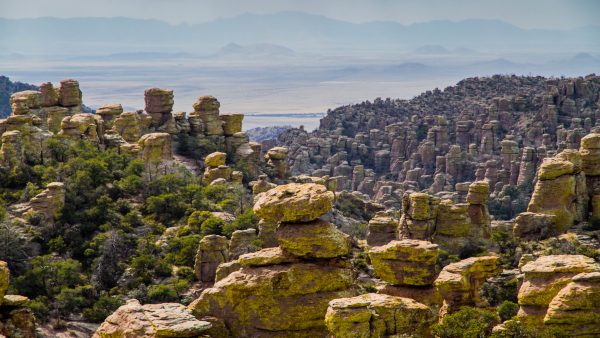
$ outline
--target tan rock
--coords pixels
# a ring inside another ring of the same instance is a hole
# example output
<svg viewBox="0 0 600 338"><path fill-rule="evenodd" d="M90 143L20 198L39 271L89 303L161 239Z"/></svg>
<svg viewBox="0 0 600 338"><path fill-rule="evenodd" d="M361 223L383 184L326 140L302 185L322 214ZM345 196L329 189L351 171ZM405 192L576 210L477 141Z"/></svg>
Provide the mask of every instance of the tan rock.
<svg viewBox="0 0 600 338"><path fill-rule="evenodd" d="M227 154L222 152L215 152L206 156L204 160L206 166L209 167L218 167L226 164L226 160Z"/></svg>
<svg viewBox="0 0 600 338"><path fill-rule="evenodd" d="M430 335L429 326L434 322L434 317L431 311L426 305L419 303L412 299L379 294L370 293L350 298L337 299L330 301L325 318L325 322L331 334L336 337L359 337L363 338L376 337L386 337L398 335L405 335L425 337Z"/></svg>
<svg viewBox="0 0 600 338"><path fill-rule="evenodd" d="M393 285L406 285L419 286L432 285L436 277L436 261L439 253L438 246L430 242L417 240L410 240L393 241L383 246L374 247L369 250L369 255L372 264L375 271L375 275L384 281Z"/></svg>
<svg viewBox="0 0 600 338"><path fill-rule="evenodd" d="M223 123L223 130L225 136L231 136L237 133L242 131L242 122L245 115L237 113L239 114L228 114L220 115L219 117Z"/></svg>
<svg viewBox="0 0 600 338"><path fill-rule="evenodd" d="M398 238L397 230L398 226L398 220L391 217L385 214L377 214L368 222L367 244L371 246L377 246L384 245L397 238Z"/></svg>
<svg viewBox="0 0 600 338"><path fill-rule="evenodd" d="M78 81L72 79L68 79L60 82L58 101L59 105L63 107L71 107L80 106L82 102L82 94L80 90Z"/></svg>
<svg viewBox="0 0 600 338"><path fill-rule="evenodd" d="M210 328L211 324L207 322L198 320L191 315L182 304L174 303L152 304L142 305L136 300L132 299L118 309L103 322L94 334L93 338L126 338L130 337L143 338L191 337L197 337Z"/></svg>
<svg viewBox="0 0 600 338"><path fill-rule="evenodd" d="M276 232L276 236L281 248L286 252L294 256L305 258L333 258L348 255L350 248L350 240L349 236L340 231L332 224L320 219L309 222L299 224L293 223L281 223Z"/></svg>
<svg viewBox="0 0 600 338"><path fill-rule="evenodd" d="M260 195L254 206L254 213L259 217L268 221L279 222L305 222L313 220L326 213L333 207L334 194L322 185L311 183L303 184L291 183L278 186Z"/></svg>
<svg viewBox="0 0 600 338"><path fill-rule="evenodd" d="M213 283L215 280L217 267L228 260L228 242L225 236L212 235L208 235L203 237L199 244L195 259L195 265L194 267L197 278L202 282Z"/></svg>

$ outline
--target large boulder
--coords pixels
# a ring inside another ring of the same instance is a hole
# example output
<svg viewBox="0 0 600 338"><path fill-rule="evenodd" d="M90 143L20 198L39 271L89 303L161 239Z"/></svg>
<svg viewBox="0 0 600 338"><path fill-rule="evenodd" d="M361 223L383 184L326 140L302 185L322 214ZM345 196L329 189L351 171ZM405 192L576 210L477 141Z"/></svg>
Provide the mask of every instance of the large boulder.
<svg viewBox="0 0 600 338"><path fill-rule="evenodd" d="M536 325L541 325L549 305L553 299L566 285L570 283L575 275L586 272L593 272L600 271L600 265L596 263L593 259L582 255L551 255L547 256L543 256L522 266L521 271L524 275L524 279L519 289L518 296L519 305L521 306L518 316L521 320Z"/></svg>
<svg viewBox="0 0 600 338"><path fill-rule="evenodd" d="M462 306L484 306L488 305L480 294L480 289L482 285L488 278L497 274L502 270L497 266L498 256L483 256L481 257L471 257L448 265L444 267L437 278L434 283L440 292L443 299L443 305L440 311L440 316L456 311Z"/></svg>
<svg viewBox="0 0 600 338"><path fill-rule="evenodd" d="M350 249L350 240L349 236L340 231L332 224L320 219L318 219L310 222L298 224L294 223L282 223L279 227L276 232L277 239L281 248L285 251L295 256L306 258L332 258L347 255Z"/></svg>
<svg viewBox="0 0 600 338"><path fill-rule="evenodd" d="M79 87L78 81L72 79L68 79L60 82L58 101L59 105L63 107L73 107L80 106L82 102L82 93Z"/></svg>
<svg viewBox="0 0 600 338"><path fill-rule="evenodd" d="M430 242L418 240L401 240L399 241L393 241L383 246L374 247L369 250L369 255L372 264L375 271L375 275L384 281L393 285L401 285L420 286L431 285L434 281L436 277L436 261L439 254L438 246Z"/></svg>
<svg viewBox="0 0 600 338"><path fill-rule="evenodd" d="M378 213L368 222L367 244L371 246L377 246L384 245L397 238L398 236L397 232L398 224L398 220L384 213Z"/></svg>
<svg viewBox="0 0 600 338"><path fill-rule="evenodd" d="M329 301L334 299L353 296L351 288L353 281L353 272L349 265L307 263L285 264L243 268L230 274L210 288L203 291L199 298L190 304L189 308L197 318L212 316L223 319L234 337L325 337L327 332L324 321Z"/></svg>
<svg viewBox="0 0 600 338"><path fill-rule="evenodd" d="M141 338L198 337L203 335L207 330L211 328L211 323L195 319L182 304L174 303L150 304L141 305L138 300L132 299L118 309L106 319L98 328L92 338Z"/></svg>
<svg viewBox="0 0 600 338"><path fill-rule="evenodd" d="M325 318L325 322L331 334L336 337L349 338L353 337L360 338L400 336L413 336L426 337L430 335L429 326L433 323L434 317L432 312L427 306L409 298L404 298L370 293L359 296L332 300L329 304Z"/></svg>
<svg viewBox="0 0 600 338"><path fill-rule="evenodd" d="M208 235L203 237L199 244L195 258L195 269L196 277L202 282L212 283L215 281L216 271L219 265L227 261L229 256L228 249L228 242L226 237L217 235Z"/></svg>
<svg viewBox="0 0 600 338"><path fill-rule="evenodd" d="M550 303L544 319L544 324L560 331L566 336L577 337L596 337L600 336L600 272L593 272L577 274L564 288L562 288Z"/></svg>
<svg viewBox="0 0 600 338"><path fill-rule="evenodd" d="M306 222L314 220L331 209L333 205L334 195L324 186L319 184L309 183L303 184L291 183L284 185L278 186L260 195L254 206L254 211L257 216L268 221L281 222Z"/></svg>

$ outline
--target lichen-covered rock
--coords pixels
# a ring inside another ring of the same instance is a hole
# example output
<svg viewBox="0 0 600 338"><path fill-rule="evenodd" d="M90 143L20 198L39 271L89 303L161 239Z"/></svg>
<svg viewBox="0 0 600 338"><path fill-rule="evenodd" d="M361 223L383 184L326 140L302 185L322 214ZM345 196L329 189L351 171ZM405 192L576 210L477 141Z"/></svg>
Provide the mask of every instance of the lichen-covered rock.
<svg viewBox="0 0 600 338"><path fill-rule="evenodd" d="M433 234L435 229L435 224L438 210L439 198L434 197L424 193L406 192L402 198L402 215L400 219L399 230L399 237L404 238L425 240L429 240Z"/></svg>
<svg viewBox="0 0 600 338"><path fill-rule="evenodd" d="M104 122L105 129L109 130L112 126L114 119L118 116L123 113L123 109L121 104L115 103L107 104L100 107L96 110L96 114L100 115Z"/></svg>
<svg viewBox="0 0 600 338"><path fill-rule="evenodd" d="M293 255L289 253L284 251L281 247L273 247L260 250L256 252L245 254L239 257L238 262L239 260L240 265L248 267L256 267L283 264L295 263L299 262L299 259Z"/></svg>
<svg viewBox="0 0 600 338"><path fill-rule="evenodd" d="M1 137L2 145L0 149L0 153L2 166L9 168L13 168L22 163L24 159L24 150L22 144L22 133L18 130L13 130L4 132Z"/></svg>
<svg viewBox="0 0 600 338"><path fill-rule="evenodd" d="M600 336L600 272L592 272L579 274L573 277L571 282L561 289L549 304L544 320L544 325L551 327L567 336L574 337L595 337Z"/></svg>
<svg viewBox="0 0 600 338"><path fill-rule="evenodd" d="M173 103L174 103L173 94L172 90L157 88L151 88L145 90L144 94L145 104L145 111L152 115L158 113L158 114L169 113L172 111Z"/></svg>
<svg viewBox="0 0 600 338"><path fill-rule="evenodd" d="M377 246L384 245L397 238L398 238L397 230L398 226L398 221L395 219L383 213L378 213L370 220L368 224L367 243L370 246Z"/></svg>
<svg viewBox="0 0 600 338"><path fill-rule="evenodd" d="M60 82L58 101L59 105L63 107L73 107L80 106L82 102L82 94L80 90L78 81L72 79L68 79Z"/></svg>
<svg viewBox="0 0 600 338"><path fill-rule="evenodd" d="M288 174L289 168L288 164L286 160L288 155L288 148L284 147L274 147L269 149L265 155L264 158L268 166L273 169L276 177L281 179L286 178Z"/></svg>
<svg viewBox="0 0 600 338"><path fill-rule="evenodd" d="M173 160L171 141L171 135L167 133L152 133L143 135L138 142L140 149L139 155L144 162L146 172L152 177L161 174L168 173Z"/></svg>
<svg viewBox="0 0 600 338"><path fill-rule="evenodd" d="M370 293L350 298L335 299L331 301L327 310L325 321L330 333L335 337L355 338L385 337L399 335L403 335L425 337L430 336L429 327L433 322L434 317L431 311L427 306L412 299L379 294Z"/></svg>
<svg viewBox="0 0 600 338"><path fill-rule="evenodd" d="M524 279L519 289L518 296L518 300L521 307L518 315L520 320L533 324L541 325L549 304L558 293L562 289L571 282L573 277L579 273L600 271L600 266L591 258L580 255L550 255L541 257L524 265L521 270L524 275Z"/></svg>
<svg viewBox="0 0 600 338"><path fill-rule="evenodd" d="M257 238L256 229L248 229L244 230L238 230L233 232L231 238L229 246L229 259L236 259L242 255L248 253L256 251L258 249L255 243Z"/></svg>
<svg viewBox="0 0 600 338"><path fill-rule="evenodd" d="M543 180L552 180L564 175L570 175L574 173L575 166L572 162L555 158L545 158L542 163L540 167L538 175L538 179Z"/></svg>
<svg viewBox="0 0 600 338"><path fill-rule="evenodd" d="M600 133L590 133L581 139L581 143L580 147L579 152L581 156L582 164L582 168L586 175L587 176L600 176Z"/></svg>
<svg viewBox="0 0 600 338"><path fill-rule="evenodd" d="M232 260L232 261L219 264L216 270L215 277L215 282L217 282L223 279L233 272L239 270L242 266L238 260Z"/></svg>
<svg viewBox="0 0 600 338"><path fill-rule="evenodd" d="M63 182L52 182L47 185L46 189L31 199L28 203L28 207L26 212L33 212L41 216L45 222L52 222L56 214L63 208L65 201L65 188Z"/></svg>
<svg viewBox="0 0 600 338"><path fill-rule="evenodd" d="M130 112L124 112L117 116L113 122L112 130L118 134L127 142L133 143L138 141L142 134L144 134L148 129L152 121L152 117L146 113Z"/></svg>
<svg viewBox="0 0 600 338"><path fill-rule="evenodd" d="M339 230L332 224L320 219L305 223L281 223L276 232L277 239L281 248L286 252L298 257L309 258L332 258L347 255L350 249L350 237Z"/></svg>
<svg viewBox="0 0 600 338"><path fill-rule="evenodd" d="M3 299L7 289L8 289L10 272L7 263L4 261L0 261L0 305L2 305Z"/></svg>
<svg viewBox="0 0 600 338"><path fill-rule="evenodd" d="M375 271L375 275L384 281L393 285L403 285L420 286L431 285L434 281L436 277L435 265L439 253L438 246L430 242L418 240L401 240L399 241L393 241L383 246L374 247L369 250L369 255L372 264Z"/></svg>
<svg viewBox="0 0 600 338"><path fill-rule="evenodd" d="M213 152L205 157L204 162L207 167L218 167L226 164L226 160L227 154L222 152Z"/></svg>
<svg viewBox="0 0 600 338"><path fill-rule="evenodd" d="M13 115L24 115L30 113L30 109L36 109L41 107L42 95L40 91L26 90L28 91L23 91L12 94L10 98L10 102Z"/></svg>
<svg viewBox="0 0 600 338"><path fill-rule="evenodd" d="M256 196L261 193L265 192L277 186L276 184L268 182L267 179L267 175L261 174L263 175L259 175L257 180L250 183L252 187L252 191L254 196Z"/></svg>
<svg viewBox="0 0 600 338"><path fill-rule="evenodd" d="M311 183L301 184L292 183L278 186L260 195L254 206L254 213L259 217L268 221L281 222L307 222L315 219L331 210L333 205L334 195L322 185Z"/></svg>
<svg viewBox="0 0 600 338"><path fill-rule="evenodd" d="M59 95L58 90L56 90L51 82L47 82L40 85L41 99L41 106L44 107L49 107L56 106L58 103L58 97Z"/></svg>
<svg viewBox="0 0 600 338"><path fill-rule="evenodd" d="M196 317L211 316L222 318L233 337L325 337L327 333L324 320L329 301L338 298L350 297L354 295L350 288L353 281L353 270L345 265L305 263L266 266L240 269L219 281L211 288L204 290L198 299L191 303L189 308Z"/></svg>
<svg viewBox="0 0 600 338"><path fill-rule="evenodd" d="M61 123L61 130L59 134L67 136L74 139L79 139L84 138L96 143L99 143L103 135L103 122L101 118L94 114L74 114L76 115L64 117Z"/></svg>
<svg viewBox="0 0 600 338"><path fill-rule="evenodd" d="M558 234L554 225L556 222L555 215L527 212L523 212L516 216L513 228L513 234L515 237L533 240L538 240L547 238Z"/></svg>
<svg viewBox="0 0 600 338"><path fill-rule="evenodd" d="M223 124L223 130L225 136L231 136L237 133L242 131L242 123L244 116L243 114L225 114L219 116Z"/></svg>
<svg viewBox="0 0 600 338"><path fill-rule="evenodd" d="M456 311L462 306L482 306L487 305L485 301L480 295L480 288L487 278L491 277L499 273L501 269L497 266L498 256L483 256L481 257L471 257L448 265L444 267L435 281L435 285L438 289L443 299L443 305L440 311L440 316Z"/></svg>
<svg viewBox="0 0 600 338"><path fill-rule="evenodd" d="M216 271L219 265L227 261L228 259L228 242L226 237L217 235L208 235L203 237L199 244L195 259L194 269L197 277L201 282L213 283L215 281Z"/></svg>
<svg viewBox="0 0 600 338"><path fill-rule="evenodd" d="M271 221L267 221L263 219L261 219L258 224L259 232L258 237L260 241L263 248L276 247L278 244L276 236L276 230L278 226L278 222Z"/></svg>
<svg viewBox="0 0 600 338"><path fill-rule="evenodd" d="M203 131L208 135L224 135L223 122L219 117L219 111L220 103L214 96L202 96L193 104L194 112L190 113L190 124L195 125L202 126ZM194 121L199 119L198 123Z"/></svg>
<svg viewBox="0 0 600 338"><path fill-rule="evenodd" d="M148 304L142 306L137 300L132 299L118 309L106 319L94 333L93 338L156 338L179 337L197 337L202 335L206 331L211 328L211 323L204 321L200 321L193 317L183 305L176 303Z"/></svg>

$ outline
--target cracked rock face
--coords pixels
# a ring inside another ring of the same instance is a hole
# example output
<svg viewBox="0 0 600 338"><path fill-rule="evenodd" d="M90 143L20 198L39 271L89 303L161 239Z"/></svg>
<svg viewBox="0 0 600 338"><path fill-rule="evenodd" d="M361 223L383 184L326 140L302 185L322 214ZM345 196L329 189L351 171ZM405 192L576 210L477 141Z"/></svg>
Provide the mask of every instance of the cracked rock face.
<svg viewBox="0 0 600 338"><path fill-rule="evenodd" d="M355 297L336 299L330 302L325 319L329 332L336 337L384 337L398 335L408 335L429 336L429 326L433 323L434 317L429 307L412 299L370 293Z"/></svg>
<svg viewBox="0 0 600 338"><path fill-rule="evenodd" d="M137 300L132 299L118 309L103 322L93 335L94 338L124 338L129 337L152 338L181 337L197 337L211 328L211 323L198 320L191 315L183 305L176 303L148 304L142 306Z"/></svg>

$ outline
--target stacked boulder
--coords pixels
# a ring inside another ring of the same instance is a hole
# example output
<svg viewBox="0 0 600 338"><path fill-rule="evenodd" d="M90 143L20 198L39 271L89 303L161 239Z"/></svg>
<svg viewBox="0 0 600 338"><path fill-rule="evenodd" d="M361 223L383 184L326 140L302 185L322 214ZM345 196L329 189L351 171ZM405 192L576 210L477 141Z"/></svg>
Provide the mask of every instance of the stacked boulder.
<svg viewBox="0 0 600 338"><path fill-rule="evenodd" d="M63 208L65 201L65 188L63 182L50 182L44 190L32 198L29 202L15 205L12 210L17 214L20 214L24 216L35 216L40 217L41 224L48 223L53 223L54 219L58 212Z"/></svg>
<svg viewBox="0 0 600 338"><path fill-rule="evenodd" d="M231 181L241 183L243 176L241 172L237 171L233 171L230 167L225 164L226 162L227 154L222 152L215 152L210 154L205 157L204 162L206 167L203 176L205 181L210 184L214 184L227 182Z"/></svg>
<svg viewBox="0 0 600 338"><path fill-rule="evenodd" d="M384 294L395 296L413 298L430 306L439 308L441 301L439 294L433 284L437 276L436 264L439 253L438 245L426 241L405 239L407 240L393 241L385 245L371 248L368 253L376 276L386 283L380 286L378 292Z"/></svg>
<svg viewBox="0 0 600 338"><path fill-rule="evenodd" d="M595 330L597 334L599 327L597 317L588 314L598 313L600 309L600 302L593 303L594 296L598 294L600 286L597 276L600 271L600 265L591 258L580 255L551 255L540 257L522 266L521 271L524 275L524 279L519 289L518 298L520 309L517 316L519 320L532 326L540 327L544 324L566 329L571 328L575 325L578 329ZM581 312L586 314L578 316Z"/></svg>
<svg viewBox="0 0 600 338"><path fill-rule="evenodd" d="M574 224L582 221L587 218L588 195L586 185L586 174L582 171L583 165L580 153L574 150L568 149L563 151L554 157L544 159L538 171L536 184L530 201L527 210L530 214L517 217L513 232L518 236L545 238L563 233Z"/></svg>
<svg viewBox="0 0 600 338"><path fill-rule="evenodd" d="M145 104L145 111L151 116L152 120L151 127L158 131L164 131L170 133L176 132L175 121L172 114L171 114L174 101L173 91L159 88L151 88L144 91Z"/></svg>
<svg viewBox="0 0 600 338"><path fill-rule="evenodd" d="M483 283L489 278L499 273L502 270L497 266L498 256L482 256L468 258L455 263L450 264L444 267L435 281L435 285L438 289L443 299L442 307L440 310L440 317L458 310L463 306L469 306L484 307L488 305L485 300L480 296L480 290Z"/></svg>
<svg viewBox="0 0 600 338"><path fill-rule="evenodd" d="M30 300L26 297L18 295L7 295L6 292L9 285L10 271L6 262L0 260L0 337L12 337L33 338L37 337L35 324L35 318L31 309L25 305Z"/></svg>
<svg viewBox="0 0 600 338"><path fill-rule="evenodd" d="M86 139L94 143L99 144L104 135L103 130L103 121L100 116L93 114L87 114L83 113L65 117L61 122L60 130L59 134L74 139Z"/></svg>
<svg viewBox="0 0 600 338"><path fill-rule="evenodd" d="M285 147L275 147L268 150L264 157L267 164L274 171L274 175L276 178L283 179L287 177L289 169L288 162L287 164L288 149Z"/></svg>
<svg viewBox="0 0 600 338"><path fill-rule="evenodd" d="M439 198L423 193L411 192L407 192L403 195L402 206L402 214L399 227L399 238L404 239L404 238L426 240L430 239L435 230L435 223L437 216L439 202Z"/></svg>
<svg viewBox="0 0 600 338"><path fill-rule="evenodd" d="M332 208L334 196L324 186L312 183L302 184L291 183L274 188L260 195L254 207L255 214L264 220L280 224L276 234L280 246L242 255L238 260L240 268L219 281L211 288L205 290L189 307L197 318L208 316L220 318L233 336L288 337L326 337L327 331L324 320L329 301L352 296L353 271L348 261L343 258L350 252L349 238L331 224L318 218Z"/></svg>

